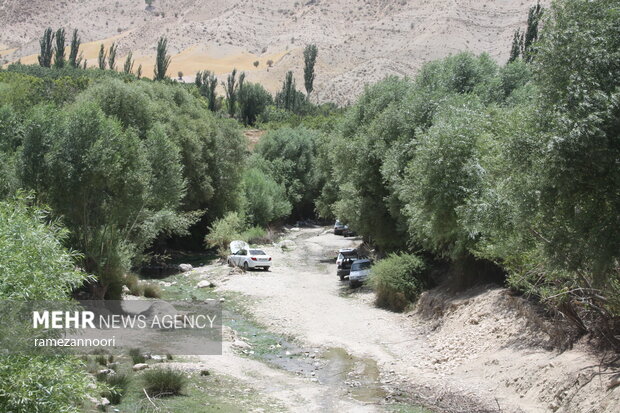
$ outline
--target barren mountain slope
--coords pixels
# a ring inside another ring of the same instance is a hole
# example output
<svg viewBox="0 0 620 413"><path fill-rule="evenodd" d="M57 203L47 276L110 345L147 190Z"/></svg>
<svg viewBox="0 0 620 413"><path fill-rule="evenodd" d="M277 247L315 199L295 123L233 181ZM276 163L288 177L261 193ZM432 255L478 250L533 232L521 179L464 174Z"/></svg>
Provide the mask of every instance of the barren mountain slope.
<svg viewBox="0 0 620 413"><path fill-rule="evenodd" d="M157 39L163 35L168 36L173 59L171 75L181 70L189 81L197 70L209 69L221 75L236 67L247 72L249 81L259 81L273 92L278 88L287 70L294 70L299 89L303 89L302 66L302 50L307 43L316 43L319 47L315 99L346 103L360 93L365 83L371 83L391 74L412 75L425 62L465 50L476 53L487 52L500 63L506 60L514 30L525 23L527 11L533 0L197 0L154 0L152 9L147 9L144 0L85 0L63 1L39 0L0 0L0 60L35 63L38 50L38 39L45 27L66 27L68 40L73 27L79 29L84 44L84 54L90 65L95 65L100 42L109 45L113 40L119 45L120 65L126 53L132 50L137 62L143 64L143 73L150 75ZM270 70L267 65L268 60L275 62Z"/></svg>

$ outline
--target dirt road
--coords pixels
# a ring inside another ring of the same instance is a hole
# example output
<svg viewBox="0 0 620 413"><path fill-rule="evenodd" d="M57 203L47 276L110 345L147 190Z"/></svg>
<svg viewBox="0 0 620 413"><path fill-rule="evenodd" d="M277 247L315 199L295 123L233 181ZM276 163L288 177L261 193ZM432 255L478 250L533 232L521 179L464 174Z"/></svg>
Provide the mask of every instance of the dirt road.
<svg viewBox="0 0 620 413"><path fill-rule="evenodd" d="M373 307L373 292L363 288L352 290L335 275L335 255L339 248L354 246L358 241L335 236L326 228L293 229L284 236L295 243L291 248L265 247L265 251L273 257L274 267L268 272L231 273L222 264L197 268L197 274L214 280L220 293L240 293L247 298L252 316L270 331L287 339L292 349L285 354L274 356L266 363L241 355L251 351L233 330L228 333L223 356L204 356L201 363L216 371L235 376L260 394L271 397L280 410L311 412L353 412L396 411L418 411L409 405L420 403L442 411L607 412L616 411L620 405L620 387L607 391L607 384L614 370L600 369L599 360L580 349L563 352L548 350L550 337L545 323L523 299L510 296L505 290L495 287L483 287L448 297L437 291L424 295L414 312L398 314Z"/></svg>

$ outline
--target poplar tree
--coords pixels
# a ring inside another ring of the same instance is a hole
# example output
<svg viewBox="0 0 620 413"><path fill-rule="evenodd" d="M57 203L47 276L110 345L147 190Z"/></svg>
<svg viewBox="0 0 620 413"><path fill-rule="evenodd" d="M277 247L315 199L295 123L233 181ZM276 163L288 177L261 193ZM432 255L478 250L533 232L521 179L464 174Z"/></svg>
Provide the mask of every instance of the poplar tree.
<svg viewBox="0 0 620 413"><path fill-rule="evenodd" d="M127 56L125 61L123 69L124 73L128 74L132 73L134 63L132 59L132 52L130 51Z"/></svg>
<svg viewBox="0 0 620 413"><path fill-rule="evenodd" d="M56 32L55 38L56 42L54 56L54 68L63 68L65 65L65 32L64 28L59 28Z"/></svg>
<svg viewBox="0 0 620 413"><path fill-rule="evenodd" d="M106 54L105 49L103 44L101 44L98 57L98 65L100 69L105 70L106 68Z"/></svg>
<svg viewBox="0 0 620 413"><path fill-rule="evenodd" d="M45 31L40 41L40 54L38 57L39 64L43 67L51 67L51 64L53 52L53 44L54 34L51 28L49 26Z"/></svg>
<svg viewBox="0 0 620 413"><path fill-rule="evenodd" d="M154 71L154 80L164 80L166 77L166 73L171 61L171 57L167 53L167 38L163 36L158 40L156 61Z"/></svg>
<svg viewBox="0 0 620 413"><path fill-rule="evenodd" d="M108 56L108 65L110 70L115 70L116 56L118 48L118 46L114 43L112 43L109 49Z"/></svg>
<svg viewBox="0 0 620 413"><path fill-rule="evenodd" d="M69 58L69 62L70 66L76 68L81 66L82 56L78 57L79 53L79 49L81 44L81 41L78 35L78 31L76 28L73 32L70 48Z"/></svg>
<svg viewBox="0 0 620 413"><path fill-rule="evenodd" d="M315 66L316 60L318 53L318 49L316 45L312 44L305 47L304 54L304 83L307 94L308 97L313 90L313 84L315 77Z"/></svg>

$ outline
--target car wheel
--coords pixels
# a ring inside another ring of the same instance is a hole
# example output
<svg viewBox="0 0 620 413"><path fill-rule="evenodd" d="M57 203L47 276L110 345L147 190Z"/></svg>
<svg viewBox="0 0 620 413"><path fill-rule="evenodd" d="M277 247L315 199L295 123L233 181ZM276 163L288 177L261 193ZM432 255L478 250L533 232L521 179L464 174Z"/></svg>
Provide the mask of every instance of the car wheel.
<svg viewBox="0 0 620 413"><path fill-rule="evenodd" d="M340 281L344 281L345 279L345 275L343 274L338 274L338 275L340 279Z"/></svg>
<svg viewBox="0 0 620 413"><path fill-rule="evenodd" d="M263 267L263 270L267 272L270 271L270 267Z"/></svg>
<svg viewBox="0 0 620 413"><path fill-rule="evenodd" d="M244 262L243 267L244 271L248 271L249 269L248 263L246 262Z"/></svg>
<svg viewBox="0 0 620 413"><path fill-rule="evenodd" d="M227 263L229 267L233 267L233 265L230 259L226 261L228 262Z"/></svg>

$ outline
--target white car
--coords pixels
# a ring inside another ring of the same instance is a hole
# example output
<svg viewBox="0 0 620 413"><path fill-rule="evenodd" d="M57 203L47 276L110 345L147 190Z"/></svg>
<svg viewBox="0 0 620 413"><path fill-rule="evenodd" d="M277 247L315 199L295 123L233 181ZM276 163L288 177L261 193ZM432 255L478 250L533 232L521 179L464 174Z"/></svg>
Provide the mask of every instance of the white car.
<svg viewBox="0 0 620 413"><path fill-rule="evenodd" d="M260 268L267 270L272 266L272 258L263 251L259 249L253 249L246 243L242 241L234 241L229 245L232 253L227 259L228 265L241 267L245 270Z"/></svg>
<svg viewBox="0 0 620 413"><path fill-rule="evenodd" d="M371 261L367 259L361 259L359 260L355 260L351 265L349 276L349 281L351 288L362 283L367 279L370 274L371 270Z"/></svg>

